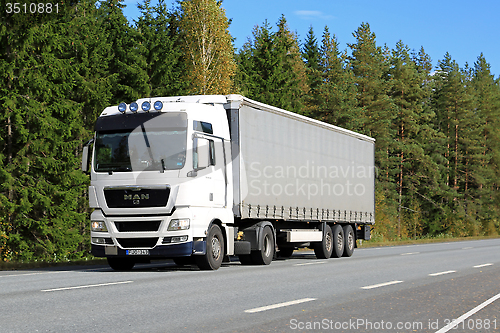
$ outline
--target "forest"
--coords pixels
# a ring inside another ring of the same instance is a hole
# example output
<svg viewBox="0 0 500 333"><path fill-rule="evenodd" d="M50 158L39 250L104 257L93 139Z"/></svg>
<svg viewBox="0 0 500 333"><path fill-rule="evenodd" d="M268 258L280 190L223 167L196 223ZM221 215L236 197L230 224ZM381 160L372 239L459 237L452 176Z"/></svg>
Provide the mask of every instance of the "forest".
<svg viewBox="0 0 500 333"><path fill-rule="evenodd" d="M140 15L132 24L124 17L122 0L75 0L54 2L54 6L32 8L26 0L17 0L21 5L8 11L6 0L2 0L0 36L0 261L66 261L90 257L88 193L89 177L80 170L82 146L93 136L93 124L104 107L145 97L235 93L376 138L376 223L371 234L375 240L387 240L498 235L500 227L500 77L496 79L481 51L473 64L458 64L447 52L435 67L422 46L417 51L400 41L393 48L377 45L375 33L365 21L353 33L355 43L339 46L335 33L327 27L318 35L312 30L300 41L283 16L256 23L251 38L237 51L229 31L230 22L219 0L181 0L174 3L161 0L153 6L149 0L139 3Z"/></svg>

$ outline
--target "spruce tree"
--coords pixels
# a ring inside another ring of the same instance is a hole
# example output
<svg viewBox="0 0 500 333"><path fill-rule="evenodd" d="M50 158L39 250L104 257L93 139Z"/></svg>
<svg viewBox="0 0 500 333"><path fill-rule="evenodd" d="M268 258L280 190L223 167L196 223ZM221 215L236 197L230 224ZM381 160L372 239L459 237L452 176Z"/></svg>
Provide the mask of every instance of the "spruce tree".
<svg viewBox="0 0 500 333"><path fill-rule="evenodd" d="M357 106L356 93L356 88L353 74L345 65L347 56L345 52L340 52L338 43L335 35L330 34L328 27L325 27L320 48L319 72L321 76L321 84L317 89L317 111L315 115L318 119L347 129L357 131L362 127L359 121L359 110Z"/></svg>
<svg viewBox="0 0 500 333"><path fill-rule="evenodd" d="M179 41L179 36L177 27L178 21L174 12L168 10L164 0L160 0L156 6L151 7L151 0L146 0L137 7L141 10L141 15L136 22L136 28L141 36L141 44L145 47L146 67L147 71L150 96L176 96L184 94L187 84L183 78L186 72L184 63L181 56L182 52Z"/></svg>
<svg viewBox="0 0 500 333"><path fill-rule="evenodd" d="M283 70L288 74L285 81L286 85L281 87L280 92L282 102L280 103L283 108L307 115L304 105L305 96L309 93L309 88L306 71L306 67L302 59L298 38L296 34L291 31L283 14L277 24L278 29L275 35L277 47L280 52L279 54L282 58Z"/></svg>
<svg viewBox="0 0 500 333"><path fill-rule="evenodd" d="M0 157L0 201L1 219L5 234L0 236L4 241L2 245L2 259L19 260L64 260L85 256L85 236L87 213L81 211L81 197L88 180L79 170L78 148L83 136L87 135L83 124L82 113L84 103L74 100L81 90L77 83L81 81L81 73L86 71L75 61L78 44L83 40L73 39L73 33L83 12L78 12L78 5L59 6L59 15L34 16L28 23L18 16L3 16L10 29L1 33L3 41L0 65L4 70L1 83L2 97L0 102L4 111L1 121L6 125L6 136L1 136L0 146L2 150ZM86 24L93 20L91 16Z"/></svg>
<svg viewBox="0 0 500 333"><path fill-rule="evenodd" d="M437 179L435 173L437 166L426 150L426 144L433 141L437 134L429 124L432 120L434 114L425 106L429 96L425 85L428 80L428 70L423 70L411 56L409 47L399 41L393 50L390 60L391 65L389 71L390 95L397 116L393 124L396 134L394 144L394 154L398 159L398 173L394 180L397 186L398 218L398 224L404 232L404 217L409 217L408 230L413 232L414 236L426 227L421 220L412 218L420 213L412 208L428 206L429 194L435 193Z"/></svg>
<svg viewBox="0 0 500 333"><path fill-rule="evenodd" d="M322 82L320 68L320 52L317 40L314 33L313 27L311 26L306 37L305 43L302 48L302 55L306 68L307 80L309 88L309 92L305 97L305 105L308 115L315 116L318 112L318 106L320 102L319 90L321 86Z"/></svg>
<svg viewBox="0 0 500 333"><path fill-rule="evenodd" d="M464 191L469 188L470 170L474 153L478 132L480 128L479 119L473 110L472 97L468 86L470 79L467 70L460 69L456 61L452 60L448 52L444 59L439 61L437 74L435 75L436 87L434 94L434 100L437 124L444 135L443 149L444 163L442 180L445 185L442 195L443 202L449 209L448 219L443 229L456 235L467 235L466 217L467 213L467 204L465 200L469 194Z"/></svg>
<svg viewBox="0 0 500 333"><path fill-rule="evenodd" d="M302 60L296 35L290 32L283 15L278 23L278 31L274 33L266 20L262 26L256 26L253 32L253 39L249 39L240 50L238 57L239 74L237 80L238 87L246 96L271 105L299 113L305 112L303 99L308 89L305 66Z"/></svg>
<svg viewBox="0 0 500 333"><path fill-rule="evenodd" d="M483 124L480 140L479 163L477 175L473 176L477 189L477 195L478 206L482 208L478 212L483 224L483 229L486 234L495 234L499 231L500 212L499 208L500 198L498 194L500 171L500 134L498 130L500 127L500 89L491 72L490 67L482 53L478 58L474 65L473 77L471 82L475 93L477 104L477 112Z"/></svg>
<svg viewBox="0 0 500 333"><path fill-rule="evenodd" d="M360 111L359 116L363 125L359 131L376 139L375 162L379 169L378 186L376 186L378 196L383 196L387 202L388 209L393 209L397 206L392 200L397 196L396 187L393 180L397 173L398 158L393 154L395 130L392 125L396 118L396 113L388 93L390 88L386 78L388 70L388 55L376 43L376 36L371 30L368 23L363 23L353 34L357 42L348 45L352 51L352 55L349 59L349 65L354 75L354 79L357 89L357 97L358 107Z"/></svg>
<svg viewBox="0 0 500 333"><path fill-rule="evenodd" d="M108 34L107 41L111 48L111 57L108 69L114 94L111 103L116 104L123 102L130 102L150 94L150 88L148 84L148 76L146 70L146 51L144 46L141 42L141 37L137 30L131 27L128 22L123 13L124 4L122 0L103 0L100 6L100 17L102 20L102 26Z"/></svg>

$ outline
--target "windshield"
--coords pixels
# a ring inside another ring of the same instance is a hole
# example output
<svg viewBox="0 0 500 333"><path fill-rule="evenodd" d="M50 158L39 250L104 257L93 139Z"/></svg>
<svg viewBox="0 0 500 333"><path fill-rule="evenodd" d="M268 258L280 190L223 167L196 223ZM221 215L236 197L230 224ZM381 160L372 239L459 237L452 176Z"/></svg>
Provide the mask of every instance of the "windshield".
<svg viewBox="0 0 500 333"><path fill-rule="evenodd" d="M187 126L182 127L178 121L180 113L174 114L170 113L139 124L134 123L135 128L127 128L120 122L115 130L110 129L111 125L103 126L106 130L96 132L94 167L96 172L162 171L181 169L185 163L187 138ZM185 113L181 118L185 118Z"/></svg>

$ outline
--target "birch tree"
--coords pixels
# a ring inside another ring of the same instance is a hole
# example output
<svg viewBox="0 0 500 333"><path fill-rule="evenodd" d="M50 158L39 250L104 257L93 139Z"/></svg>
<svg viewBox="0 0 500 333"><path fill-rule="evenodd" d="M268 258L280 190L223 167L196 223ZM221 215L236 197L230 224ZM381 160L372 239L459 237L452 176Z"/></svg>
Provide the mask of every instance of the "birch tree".
<svg viewBox="0 0 500 333"><path fill-rule="evenodd" d="M189 85L188 92L196 94L229 94L232 87L233 77L236 71L236 65L231 36L229 32L229 22L219 1L213 0L185 0L180 3L181 7L180 30L184 54L187 80Z"/></svg>

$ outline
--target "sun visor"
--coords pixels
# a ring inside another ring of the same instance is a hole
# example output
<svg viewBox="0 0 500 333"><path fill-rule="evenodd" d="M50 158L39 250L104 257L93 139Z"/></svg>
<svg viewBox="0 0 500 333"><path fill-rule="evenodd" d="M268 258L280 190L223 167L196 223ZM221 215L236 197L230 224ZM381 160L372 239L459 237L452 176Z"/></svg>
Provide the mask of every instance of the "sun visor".
<svg viewBox="0 0 500 333"><path fill-rule="evenodd" d="M113 131L132 130L146 123L147 123L146 128L173 129L187 129L187 115L183 112L171 112L167 113L161 112L156 113L123 114L103 117L98 118L95 125L95 131L99 132L106 131Z"/></svg>

